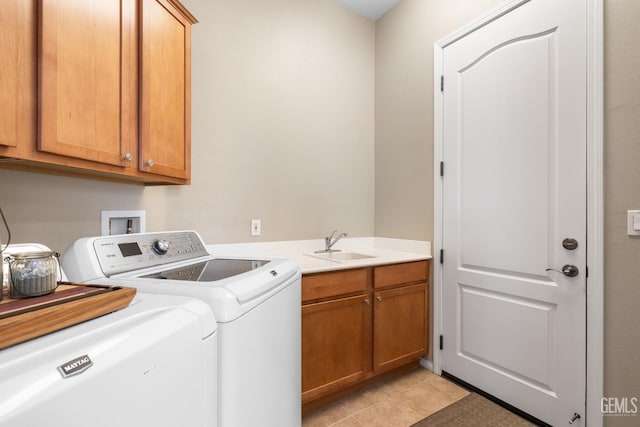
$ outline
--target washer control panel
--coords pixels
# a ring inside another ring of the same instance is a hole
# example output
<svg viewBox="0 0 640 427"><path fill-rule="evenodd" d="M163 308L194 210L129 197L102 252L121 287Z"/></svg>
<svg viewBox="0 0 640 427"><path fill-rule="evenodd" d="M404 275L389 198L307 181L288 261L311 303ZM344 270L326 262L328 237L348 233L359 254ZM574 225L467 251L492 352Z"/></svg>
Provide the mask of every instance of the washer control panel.
<svg viewBox="0 0 640 427"><path fill-rule="evenodd" d="M93 245L98 261L103 272L107 276L124 272L142 269L159 265L196 258L209 255L204 244L198 234L192 231L145 233L136 234L98 237L94 240Z"/></svg>

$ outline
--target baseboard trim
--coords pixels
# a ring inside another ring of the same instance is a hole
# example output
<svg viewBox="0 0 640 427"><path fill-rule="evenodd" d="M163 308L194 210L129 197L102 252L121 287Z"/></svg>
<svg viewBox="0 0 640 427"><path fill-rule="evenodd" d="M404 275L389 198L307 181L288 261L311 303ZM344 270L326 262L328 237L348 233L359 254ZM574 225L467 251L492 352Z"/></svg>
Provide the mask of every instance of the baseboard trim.
<svg viewBox="0 0 640 427"><path fill-rule="evenodd" d="M432 372L434 372L434 365L432 361L427 359L423 357L424 358L420 358L419 362L422 367Z"/></svg>

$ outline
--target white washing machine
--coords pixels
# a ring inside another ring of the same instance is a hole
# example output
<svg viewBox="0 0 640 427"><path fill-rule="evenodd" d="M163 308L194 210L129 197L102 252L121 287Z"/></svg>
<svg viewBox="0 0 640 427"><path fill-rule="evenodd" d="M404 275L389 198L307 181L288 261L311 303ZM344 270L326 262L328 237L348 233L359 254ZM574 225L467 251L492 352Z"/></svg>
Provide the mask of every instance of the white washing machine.
<svg viewBox="0 0 640 427"><path fill-rule="evenodd" d="M218 323L218 422L220 427L298 427L301 423L301 318L300 271L296 264L288 260L221 259L210 255L199 235L193 231L179 231L84 238L75 242L63 255L63 267L70 280L89 283L134 286L142 292L192 296L205 301L211 308Z"/></svg>
<svg viewBox="0 0 640 427"><path fill-rule="evenodd" d="M0 350L0 426L15 427L49 426L53 427L176 426L216 427L216 368L210 362L217 352L216 322L208 306L195 298L145 294L137 294L130 306L92 320L16 345Z"/></svg>

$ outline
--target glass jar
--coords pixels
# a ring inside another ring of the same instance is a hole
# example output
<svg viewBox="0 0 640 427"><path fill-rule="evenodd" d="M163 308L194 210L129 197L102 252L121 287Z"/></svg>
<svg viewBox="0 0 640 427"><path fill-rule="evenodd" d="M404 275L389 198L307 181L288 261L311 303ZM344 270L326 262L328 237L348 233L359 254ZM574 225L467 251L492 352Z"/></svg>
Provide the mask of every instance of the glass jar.
<svg viewBox="0 0 640 427"><path fill-rule="evenodd" d="M48 294L54 291L58 285L57 278L57 273L59 264L58 260L59 254L55 252L44 251L42 252L34 252L18 253L10 255L7 259L9 262L9 279L10 298L22 298L39 296Z"/></svg>

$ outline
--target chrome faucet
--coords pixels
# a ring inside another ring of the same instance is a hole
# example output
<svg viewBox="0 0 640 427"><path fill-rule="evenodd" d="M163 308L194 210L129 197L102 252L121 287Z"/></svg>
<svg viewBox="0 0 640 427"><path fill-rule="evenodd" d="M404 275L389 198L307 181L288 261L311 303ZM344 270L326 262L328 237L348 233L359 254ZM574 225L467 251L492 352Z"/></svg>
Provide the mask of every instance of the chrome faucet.
<svg viewBox="0 0 640 427"><path fill-rule="evenodd" d="M319 253L336 252L341 251L338 249L332 249L333 246L343 237L347 237L347 233L345 232L341 233L336 237L334 239L335 232L336 234L338 230L334 230L329 237L325 237L325 249L323 250L319 250L315 251L315 253Z"/></svg>

